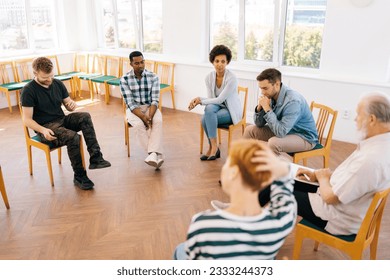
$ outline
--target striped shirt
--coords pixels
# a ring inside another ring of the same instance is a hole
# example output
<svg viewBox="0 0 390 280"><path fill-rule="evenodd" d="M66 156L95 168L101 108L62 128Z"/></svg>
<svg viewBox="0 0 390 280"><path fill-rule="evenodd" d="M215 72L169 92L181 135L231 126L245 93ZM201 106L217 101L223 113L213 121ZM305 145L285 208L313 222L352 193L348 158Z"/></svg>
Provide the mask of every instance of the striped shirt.
<svg viewBox="0 0 390 280"><path fill-rule="evenodd" d="M185 244L185 250L190 259L274 259L283 244L285 239L294 227L297 214L296 203L293 193L293 187L291 178L285 177L273 183L271 187L271 200L267 207L264 208L261 214L254 216L241 216L235 215L223 210L214 211L210 210L198 214L193 217Z"/></svg>
<svg viewBox="0 0 390 280"><path fill-rule="evenodd" d="M141 80L137 79L135 75L133 70L131 70L125 75L121 77L120 82L121 93L130 111L132 111L137 108L141 105L154 105L158 107L159 101L160 89L160 85L158 76L151 72L145 69L142 74Z"/></svg>

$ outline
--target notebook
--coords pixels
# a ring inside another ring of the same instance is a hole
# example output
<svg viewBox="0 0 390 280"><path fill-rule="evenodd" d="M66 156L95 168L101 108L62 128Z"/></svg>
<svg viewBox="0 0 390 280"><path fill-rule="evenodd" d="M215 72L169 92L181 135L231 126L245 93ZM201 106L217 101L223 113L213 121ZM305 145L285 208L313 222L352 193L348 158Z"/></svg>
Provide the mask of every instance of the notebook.
<svg viewBox="0 0 390 280"><path fill-rule="evenodd" d="M302 166L297 164L291 163L291 168L290 173L295 182L294 185L294 190L302 191L307 192L313 192L313 193L317 192L318 186L319 188L319 183L317 182L313 182L301 179L296 177L296 174L299 168L307 169L308 170L313 171L315 170L304 166Z"/></svg>

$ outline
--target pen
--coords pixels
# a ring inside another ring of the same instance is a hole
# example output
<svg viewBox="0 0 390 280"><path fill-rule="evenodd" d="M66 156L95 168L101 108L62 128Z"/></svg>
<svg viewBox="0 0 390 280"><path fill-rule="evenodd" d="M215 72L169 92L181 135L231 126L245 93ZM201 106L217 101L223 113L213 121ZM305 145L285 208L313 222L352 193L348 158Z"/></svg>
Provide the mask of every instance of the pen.
<svg viewBox="0 0 390 280"><path fill-rule="evenodd" d="M307 174L303 174L303 175L306 179L306 180L310 181L310 178Z"/></svg>

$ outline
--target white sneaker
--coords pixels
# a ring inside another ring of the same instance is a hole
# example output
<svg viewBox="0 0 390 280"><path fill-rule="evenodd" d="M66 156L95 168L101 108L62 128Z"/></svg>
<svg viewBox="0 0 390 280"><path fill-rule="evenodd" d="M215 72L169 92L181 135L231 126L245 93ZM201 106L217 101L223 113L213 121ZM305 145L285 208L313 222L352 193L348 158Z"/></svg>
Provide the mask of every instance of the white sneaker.
<svg viewBox="0 0 390 280"><path fill-rule="evenodd" d="M157 168L158 164L157 154L154 152L152 152L152 154L151 152L145 160L145 163L149 165Z"/></svg>
<svg viewBox="0 0 390 280"><path fill-rule="evenodd" d="M157 165L156 169L159 169L162 165L164 162L164 160L162 154L158 154L157 157Z"/></svg>
<svg viewBox="0 0 390 280"><path fill-rule="evenodd" d="M230 203L226 203L216 200L212 200L211 203L212 207L216 210L222 210L228 208L230 205Z"/></svg>

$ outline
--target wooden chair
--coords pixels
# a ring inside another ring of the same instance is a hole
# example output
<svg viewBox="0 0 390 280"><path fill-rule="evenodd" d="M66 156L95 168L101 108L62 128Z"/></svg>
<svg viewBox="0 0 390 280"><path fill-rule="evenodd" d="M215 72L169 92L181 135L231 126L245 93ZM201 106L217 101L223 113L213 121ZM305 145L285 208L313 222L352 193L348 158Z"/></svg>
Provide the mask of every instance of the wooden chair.
<svg viewBox="0 0 390 280"><path fill-rule="evenodd" d="M160 87L159 109L160 111L162 107L162 94L166 92L171 92L172 105L175 110L174 88L174 68L175 64L166 62L156 62L155 67L155 72L158 77L159 77Z"/></svg>
<svg viewBox="0 0 390 280"><path fill-rule="evenodd" d="M1 166L0 164L0 191L5 205L7 209L10 209L10 205L9 204L7 195L4 182Z"/></svg>
<svg viewBox="0 0 390 280"><path fill-rule="evenodd" d="M121 57L115 56L102 56L103 58L103 75L95 77L91 77L89 85L91 87L90 89L90 93L91 91L93 96L94 92L98 93L97 87L94 89L93 85L99 84L105 84L105 82L111 80L120 78L121 70L120 71L121 66L120 66L122 61ZM109 100L109 91L105 91L105 98L107 104L107 100ZM93 99L92 95L90 99Z"/></svg>
<svg viewBox="0 0 390 280"><path fill-rule="evenodd" d="M237 128L241 128L241 135L243 134L246 126L246 112L248 93L248 87L246 87L238 86L238 94L244 96L240 98L243 106L243 113L242 118L237 124L225 125L219 125L218 128L218 134L219 144L221 144L221 131L227 131L228 133L228 149L229 149L234 129L235 131ZM202 154L203 150L204 131L201 122L200 124L200 154Z"/></svg>
<svg viewBox="0 0 390 280"><path fill-rule="evenodd" d="M76 96L75 91L75 81L74 77L76 74L76 72L61 73L59 64L58 57L55 55L50 55L45 57L49 58L52 62L53 64L53 70L55 77L55 79L57 79L63 82L68 81L70 86L71 96L73 98L77 97Z"/></svg>
<svg viewBox="0 0 390 280"><path fill-rule="evenodd" d="M77 76L89 73L92 69L92 63L90 67L89 58L89 54L87 53L75 53L74 56L73 67L73 71L68 73L63 73L66 74L73 74L74 83L75 89L75 93L74 97L78 96L79 98L81 94L81 79Z"/></svg>
<svg viewBox="0 0 390 280"><path fill-rule="evenodd" d="M23 123L23 127L26 141L29 169L30 175L33 175L32 156L32 147L34 147L44 151L46 156L47 166L49 174L51 185L54 186L54 181L52 167L51 157L50 152L57 150L58 152L58 163L61 164L61 156L62 158L61 149L62 145L57 147L49 144L42 143L37 134L31 137L30 132L28 127ZM85 168L85 164L83 144L83 138L80 133L80 151L84 168ZM21 115L23 116L22 112L22 108L20 106Z"/></svg>
<svg viewBox="0 0 390 280"><path fill-rule="evenodd" d="M18 77L16 73L14 62L10 61L1 61L0 64L0 92L4 93L6 96L10 113L13 113L10 95L10 93L14 91L15 93L16 99L16 103L19 104L19 93L22 88L28 83L26 82L19 82Z"/></svg>
<svg viewBox="0 0 390 280"><path fill-rule="evenodd" d="M373 199L368 209L364 219L357 234L355 235L333 235L303 219L298 224L296 228L295 239L293 253L293 259L298 259L300 254L303 238L309 238L315 241L314 251L318 250L319 243L323 243L345 252L353 259L362 259L363 251L370 245L370 259L372 260L376 259L377 246L382 216L386 201L390 192L390 188L386 190L378 192L373 196Z"/></svg>
<svg viewBox="0 0 390 280"><path fill-rule="evenodd" d="M330 154L331 150L332 137L338 112L325 105L319 104L312 101L310 107L311 111L318 110L318 117L316 122L316 126L320 143L315 146L312 150L294 153L292 154L294 163L299 163L300 160L303 160L303 165L307 167L307 158L312 157L319 156L323 156L323 164L325 169L329 167ZM330 125L327 124L330 119ZM327 129L327 135L324 134Z"/></svg>
<svg viewBox="0 0 390 280"><path fill-rule="evenodd" d="M120 85L120 81L121 77L129 71L132 67L131 67L129 59L124 57L121 57L120 64L119 73L119 77L114 79L108 80L104 82L105 86L105 100L106 104L108 104L110 99L110 91L111 87L119 87Z"/></svg>
<svg viewBox="0 0 390 280"><path fill-rule="evenodd" d="M156 69L155 68L156 64L155 61L149 60L145 60L145 69L146 69L152 72L155 72Z"/></svg>
<svg viewBox="0 0 390 280"><path fill-rule="evenodd" d="M32 66L33 58L27 58L23 59L18 59L14 61L15 72L17 76L19 82L27 82L31 81L34 77L33 69Z"/></svg>
<svg viewBox="0 0 390 280"><path fill-rule="evenodd" d="M81 81L83 80L87 82L91 100L93 100L94 92L92 89L93 87L91 79L104 75L104 70L106 63L106 57L99 54L88 54L83 53L79 54L76 54L74 63L75 71L73 72L79 72L74 75L76 83L77 92L80 97L81 89Z"/></svg>
<svg viewBox="0 0 390 280"><path fill-rule="evenodd" d="M129 158L130 156L130 134L129 130L132 126L128 123L126 115L127 106L125 101L126 100L122 99L123 110L124 118L124 122L125 140L125 145L127 145L127 152Z"/></svg>

